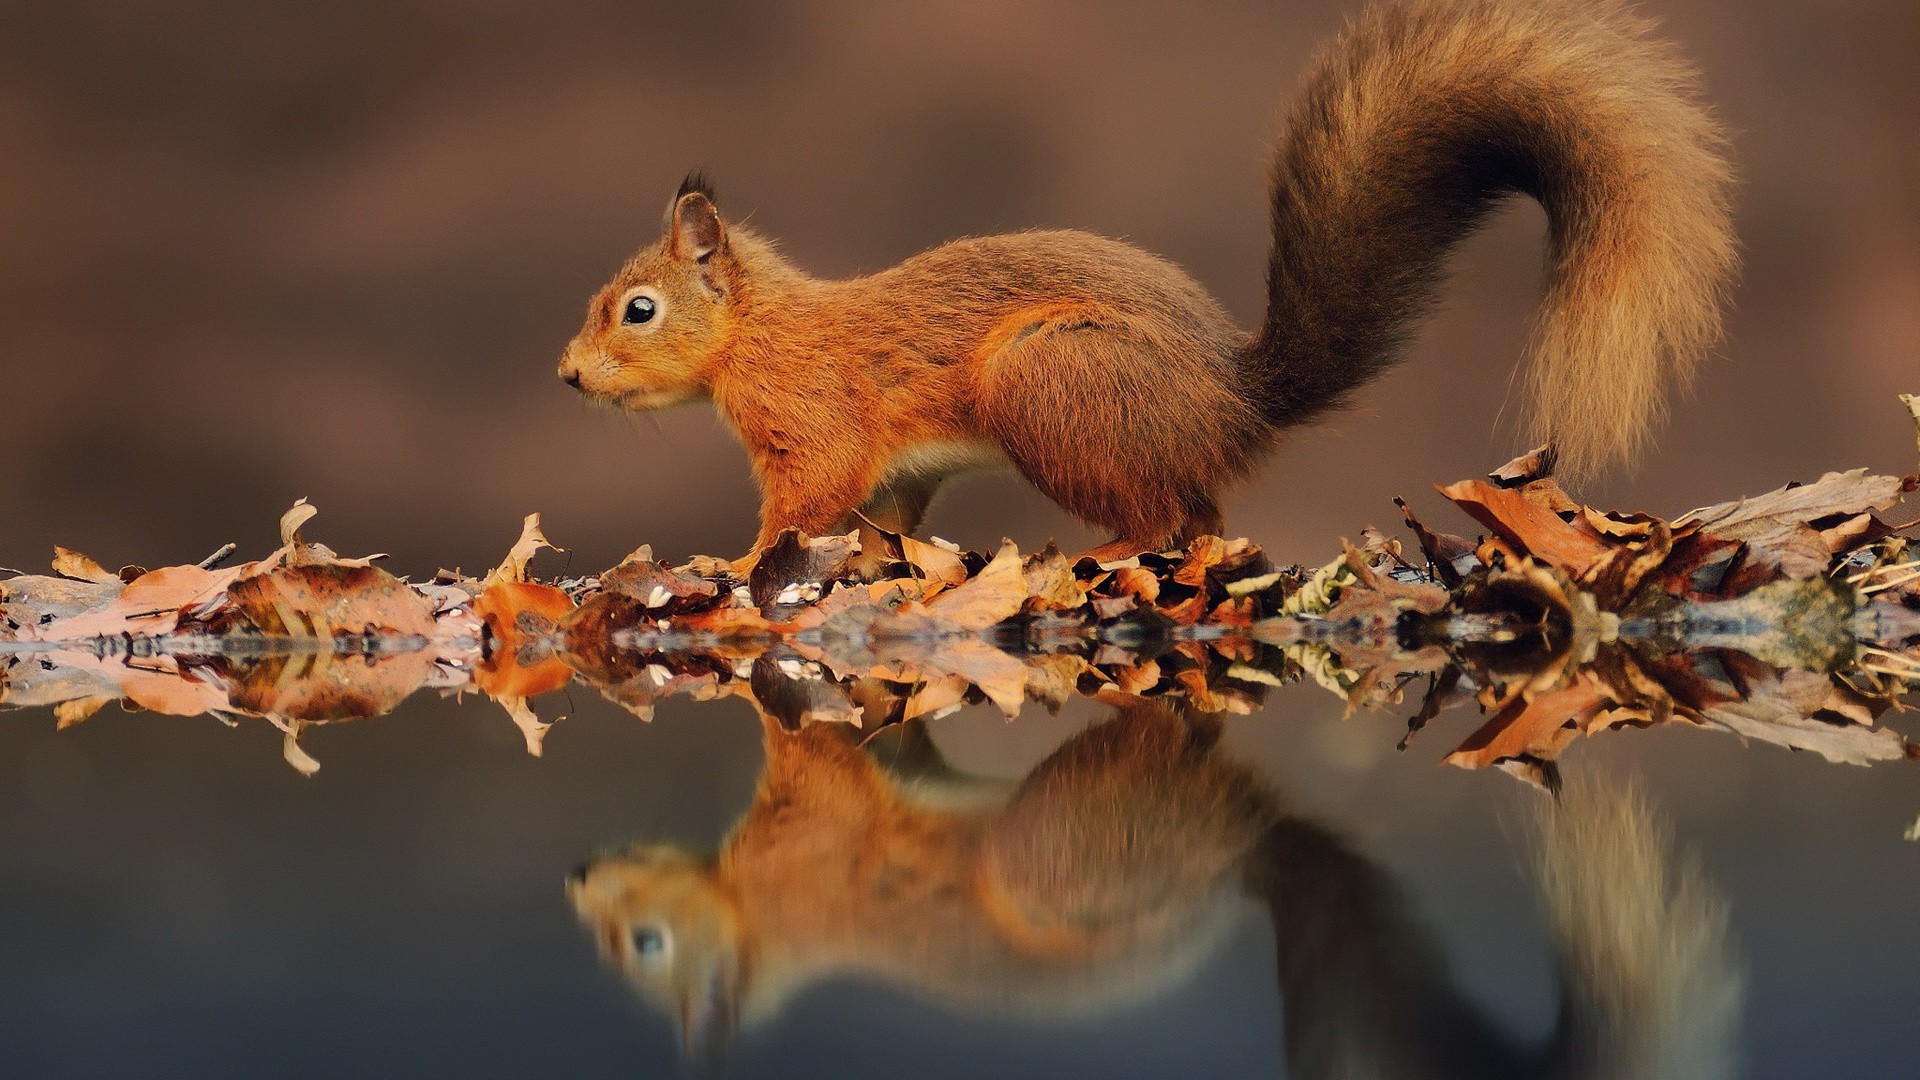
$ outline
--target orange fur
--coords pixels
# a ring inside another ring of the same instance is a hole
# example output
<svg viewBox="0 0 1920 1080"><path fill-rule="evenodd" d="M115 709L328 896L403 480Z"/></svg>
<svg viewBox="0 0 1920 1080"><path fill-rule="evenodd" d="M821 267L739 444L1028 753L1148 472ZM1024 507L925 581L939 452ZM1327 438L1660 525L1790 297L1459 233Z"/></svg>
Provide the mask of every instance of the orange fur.
<svg viewBox="0 0 1920 1080"><path fill-rule="evenodd" d="M919 723L891 730L900 744L889 769L851 742L843 725L815 724L793 734L765 717L766 766L752 805L716 856L651 844L600 857L578 871L568 888L578 915L642 995L680 1013L682 1035L694 1056L718 1054L735 1030L764 1021L818 980L852 976L900 986L964 1010L1087 1013L1145 997L1192 971L1231 926L1239 909L1245 861L1280 813L1275 799L1246 768L1214 752L1218 722L1178 717L1161 705L1136 702L1061 747L1017 786L967 777L948 768ZM632 945L636 930L661 938L664 947L645 956Z"/></svg>
<svg viewBox="0 0 1920 1080"><path fill-rule="evenodd" d="M1385 870L1325 827L1286 812L1277 793L1221 747L1219 718L1173 711L1163 703L1116 699L1116 714L1075 734L1015 784L981 781L951 769L919 720L883 730L862 751L843 724L814 724L794 734L763 713L766 766L751 807L715 855L656 843L604 855L578 870L567 888L577 915L638 993L676 1016L688 1053L712 1061L739 1031L767 1021L821 981L881 982L953 1008L992 1014L1089 1015L1149 999L1191 975L1218 947L1250 901L1271 920L1288 1077L1639 1077L1649 1080L1729 1076L1740 985L1714 889L1682 859L1639 799L1588 786L1544 819L1535 863L1564 977L1562 1023L1544 1045L1516 1042L1453 985L1444 956Z"/></svg>
<svg viewBox="0 0 1920 1080"><path fill-rule="evenodd" d="M1320 416L1386 367L1436 292L1446 254L1505 195L1524 192L1549 212L1552 264L1530 372L1539 424L1574 475L1634 454L1662 410L1666 387L1684 382L1719 330L1719 304L1735 263L1718 135L1683 63L1615 0L1412 0L1371 9L1315 64L1276 161L1269 308L1261 332L1250 336L1180 267L1121 242L1073 231L1039 231L950 242L875 275L835 282L804 275L758 235L722 220L705 183L690 179L670 209L666 236L634 257L597 296L560 365L561 377L591 396L636 409L710 396L748 448L763 495L758 551L788 527L815 533L845 529L855 512L911 532L944 477L1004 461L1070 512L1116 535L1099 553L1116 556L1218 529L1221 490L1247 473L1283 429ZM659 304L646 324L622 323L622 311L638 292Z"/></svg>

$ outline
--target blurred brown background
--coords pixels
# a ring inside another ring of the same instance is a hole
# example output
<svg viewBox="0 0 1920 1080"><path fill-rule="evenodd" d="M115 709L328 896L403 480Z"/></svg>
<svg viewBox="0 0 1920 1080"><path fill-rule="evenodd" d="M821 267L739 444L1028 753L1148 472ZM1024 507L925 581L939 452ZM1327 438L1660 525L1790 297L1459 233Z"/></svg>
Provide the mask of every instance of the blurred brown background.
<svg viewBox="0 0 1920 1080"><path fill-rule="evenodd" d="M645 540L667 555L745 550L756 507L743 455L705 406L634 420L586 410L553 374L590 292L657 224L684 171L707 167L730 214L747 215L816 273L858 274L957 235L1048 224L1122 235L1185 263L1249 325L1261 310L1267 141L1306 57L1360 1L1016 4L457 2L188 5L0 1L0 565L38 569L58 542L115 565L196 560L228 539L263 554L280 512L303 494L323 508L310 532L350 554L391 550L398 572L491 565L535 509L580 572L600 569ZM667 1029L629 1007L560 903L560 876L593 847L636 832L710 844L746 804L757 771L758 731L744 707L678 703L646 727L579 690L539 762L492 706L420 700L403 717L312 734L324 771L310 782L280 766L276 732L113 713L62 733L40 712L0 728L0 923L14 1008L0 1031L8 1062L115 1062L79 1072L218 1074L234 1060L286 1062L285 1075L551 1074L573 1061L669 1066ZM1585 494L1667 513L1846 466L1913 467L1913 436L1892 395L1920 389L1920 11L1911 0L1648 0L1692 56L1735 136L1748 267L1724 352L1642 471ZM1909 770L1853 770L1687 731L1598 739L1586 754L1644 776L1731 895L1756 989L1749 1024L1754 1076L1894 1075L1910 1056L1915 861L1899 834L1916 807ZM1539 289L1541 217L1518 205L1460 253L1455 283L1406 364L1335 421L1304 434L1228 504L1229 524L1291 559L1323 559L1408 493L1434 522L1466 527L1427 487L1497 466L1513 447L1509 381ZM1327 814L1418 887L1467 983L1538 1032L1550 1023L1552 975L1537 937L1502 813L1526 794L1500 777L1435 768L1445 730L1395 755L1396 716L1337 724L1338 702L1307 685L1231 731L1303 807ZM1095 1042L1142 1073L1168 1075L1174 1017L1202 1025L1190 1046L1246 1045L1272 1056L1270 970ZM935 510L932 530L967 543L1092 539L1010 476L962 481ZM893 1052L927 1017L905 1023L870 998L825 997L769 1043L770 1074L792 1075L793 1041L853 1032L814 1060ZM1016 776L1082 720L1028 714L1019 725L963 714L941 732L963 764ZM977 1077L978 1032L922 1052ZM916 1058L883 1061L876 1075L920 1074Z"/></svg>
<svg viewBox="0 0 1920 1080"><path fill-rule="evenodd" d="M1248 324L1260 313L1267 141L1306 57L1358 1L1039 4L444 2L315 5L12 3L0 6L0 564L35 569L58 541L114 565L194 560L229 538L263 552L279 511L303 494L324 510L311 532L348 552L392 551L402 573L491 563L536 508L580 571L603 567L642 540L671 555L744 550L756 507L743 455L704 405L634 421L585 409L552 373L589 293L632 247L655 236L665 200L690 166L711 171L727 211L778 237L812 271L854 275L960 234L1054 224L1124 236L1186 264ZM1703 67L1710 95L1736 134L1747 267L1727 348L1644 469L1587 494L1668 512L1843 466L1911 467L1912 439L1892 395L1920 384L1920 7L1907 1L1675 0L1647 5ZM1297 559L1324 558L1339 536L1396 517L1388 499L1497 465L1513 446L1509 380L1539 288L1541 217L1518 206L1463 250L1446 304L1399 373L1364 394L1358 409L1300 437L1229 504L1229 524ZM959 483L935 511L933 531L973 544L1090 537L1010 476Z"/></svg>

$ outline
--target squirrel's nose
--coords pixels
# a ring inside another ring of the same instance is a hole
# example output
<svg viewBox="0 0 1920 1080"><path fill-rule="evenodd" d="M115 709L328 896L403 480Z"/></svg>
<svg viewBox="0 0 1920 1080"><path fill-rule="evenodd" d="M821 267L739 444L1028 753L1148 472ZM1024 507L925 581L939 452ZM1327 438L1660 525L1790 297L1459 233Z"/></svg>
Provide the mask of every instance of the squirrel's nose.
<svg viewBox="0 0 1920 1080"><path fill-rule="evenodd" d="M560 373L560 377L566 384L575 389L580 389L581 385L581 376L577 370L567 369L563 369Z"/></svg>

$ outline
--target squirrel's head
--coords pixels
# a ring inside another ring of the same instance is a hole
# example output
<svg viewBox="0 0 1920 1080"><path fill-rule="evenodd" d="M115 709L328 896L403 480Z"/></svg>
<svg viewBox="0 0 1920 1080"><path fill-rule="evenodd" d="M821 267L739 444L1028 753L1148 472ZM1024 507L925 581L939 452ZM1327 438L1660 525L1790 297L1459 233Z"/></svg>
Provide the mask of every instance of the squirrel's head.
<svg viewBox="0 0 1920 1080"><path fill-rule="evenodd" d="M709 367L728 339L743 274L709 186L697 173L686 178L670 207L662 240L638 252L592 299L583 328L568 345L558 365L559 377L591 398L634 410L660 408L702 395Z"/></svg>
<svg viewBox="0 0 1920 1080"><path fill-rule="evenodd" d="M713 861L667 845L644 845L588 862L570 877L567 891L579 918L593 934L604 959L621 970L629 983L648 1003L675 1018L689 1061L714 1064L733 1036L739 1020L746 971L740 953L740 914L715 873Z"/></svg>

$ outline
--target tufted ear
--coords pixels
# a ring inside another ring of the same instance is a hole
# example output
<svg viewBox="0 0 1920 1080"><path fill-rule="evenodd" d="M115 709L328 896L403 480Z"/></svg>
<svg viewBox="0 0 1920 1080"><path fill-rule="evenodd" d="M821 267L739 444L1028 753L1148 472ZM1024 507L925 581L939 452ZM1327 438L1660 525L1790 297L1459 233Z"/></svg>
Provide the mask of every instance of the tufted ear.
<svg viewBox="0 0 1920 1080"><path fill-rule="evenodd" d="M713 200L712 191L698 175L694 174L683 184L671 210L670 221L671 250L676 257L704 263L716 252L725 248L724 226Z"/></svg>

